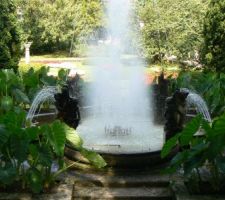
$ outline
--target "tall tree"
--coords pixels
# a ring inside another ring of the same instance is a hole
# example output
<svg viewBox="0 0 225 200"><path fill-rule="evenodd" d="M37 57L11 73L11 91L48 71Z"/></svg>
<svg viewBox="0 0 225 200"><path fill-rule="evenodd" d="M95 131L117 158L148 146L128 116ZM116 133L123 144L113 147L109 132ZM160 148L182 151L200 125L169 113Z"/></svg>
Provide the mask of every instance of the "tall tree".
<svg viewBox="0 0 225 200"><path fill-rule="evenodd" d="M212 70L215 70L219 72L225 72L225 0L211 0L208 12L207 11L206 17L204 23L204 32L203 30L204 38L204 46L202 52L202 59L206 66Z"/></svg>
<svg viewBox="0 0 225 200"><path fill-rule="evenodd" d="M192 53L196 50L199 50L199 47L202 41L202 24L204 16L206 11L207 5L207 0L153 0L149 1L142 1L142 3L139 7L139 17L142 22L144 22L144 26L142 30L145 55L146 57L150 58L154 55L164 53L170 54L174 54L178 56L183 59L188 57L188 53Z"/></svg>
<svg viewBox="0 0 225 200"><path fill-rule="evenodd" d="M17 24L17 17L16 8L14 4L14 1L10 0L1 0L0 7L1 12L0 13L0 68L12 68L15 70L17 69L20 56L20 35L19 30Z"/></svg>
<svg viewBox="0 0 225 200"><path fill-rule="evenodd" d="M45 51L49 52L57 50L69 50L70 44L72 39L76 43L89 37L93 33L95 29L99 27L102 14L102 9L101 0L28 0L19 0L21 7L23 11L23 19L22 24L24 32L25 40L33 41L32 47L33 52L39 53Z"/></svg>

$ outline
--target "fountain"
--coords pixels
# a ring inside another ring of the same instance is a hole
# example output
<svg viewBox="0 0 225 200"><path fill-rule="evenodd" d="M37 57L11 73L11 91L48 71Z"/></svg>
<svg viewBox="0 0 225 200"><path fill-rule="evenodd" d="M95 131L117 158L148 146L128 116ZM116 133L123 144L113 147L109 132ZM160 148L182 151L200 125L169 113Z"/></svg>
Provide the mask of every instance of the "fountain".
<svg viewBox="0 0 225 200"><path fill-rule="evenodd" d="M37 117L37 111L39 108L39 106L45 102L54 103L55 101L54 94L58 93L57 92L57 88L53 86L49 86L44 88L39 92L38 92L33 101L30 109L26 117L26 120L32 122L33 119L36 115Z"/></svg>
<svg viewBox="0 0 225 200"><path fill-rule="evenodd" d="M125 64L123 62L123 56L129 47L127 41L129 30L129 19L131 16L131 1L125 0L108 1L107 11L109 21L108 30L108 34L111 42L105 46L104 54L98 55L98 59L96 59L96 53L94 54L95 60L89 62L92 67L93 82L87 92L86 99L90 108L87 112L87 117L83 119L77 129L84 141L84 146L100 153L117 154L140 154L160 151L164 143L163 126L154 125L151 110L151 100L148 94L147 87L144 81L144 61L138 58L137 53L132 55L135 59ZM134 48L129 51L135 52Z"/></svg>
<svg viewBox="0 0 225 200"><path fill-rule="evenodd" d="M206 103L200 95L195 92L192 91L186 88L181 88L181 91L185 91L190 94L188 95L186 100L187 102L187 107L191 108L189 107L193 106L196 107L198 113L202 115L205 120L209 122L212 122L212 120L209 112Z"/></svg>
<svg viewBox="0 0 225 200"><path fill-rule="evenodd" d="M107 3L109 23L108 30L110 41L105 47L104 54L100 54L97 58L95 53L95 59L90 61L89 65L91 65L93 81L87 89L85 93L85 102L86 106L85 113L85 117L81 117L83 111L79 112L77 103L76 94L69 93L64 90L62 91L68 97L75 100L71 105L75 105L75 116L76 119L75 124L72 122L74 128L77 127L77 131L84 141L84 147L99 153L104 157L109 165L131 166L144 165L153 165L162 161L160 157L160 152L165 141L165 136L162 125L154 125L153 118L151 100L151 96L148 95L147 86L144 81L144 62L135 55L131 62L123 64L123 56L128 49L132 52L136 51L130 48L127 42L127 33L129 33L129 21L131 6L131 1L127 0L114 0ZM35 99L28 114L27 118L31 121L39 104L48 99L53 99L58 96L63 101L63 95L57 95L56 88L48 88L40 92ZM190 100L194 98L186 98L192 103L196 105L199 101L199 99L195 101ZM63 107L56 102L56 108ZM197 95L191 93L192 97ZM199 112L203 112L199 107ZM66 110L69 110L67 106ZM80 110L84 110L82 107Z"/></svg>

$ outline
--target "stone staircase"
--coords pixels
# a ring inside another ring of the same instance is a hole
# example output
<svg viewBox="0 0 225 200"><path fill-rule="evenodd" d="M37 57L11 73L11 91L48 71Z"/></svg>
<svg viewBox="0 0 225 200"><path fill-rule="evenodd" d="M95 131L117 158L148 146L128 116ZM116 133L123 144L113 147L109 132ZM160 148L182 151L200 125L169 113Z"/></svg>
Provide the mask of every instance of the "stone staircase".
<svg viewBox="0 0 225 200"><path fill-rule="evenodd" d="M141 169L137 170L125 169L120 170L111 170L98 172L70 171L70 178L74 183L72 195L72 200L89 199L128 199L126 200L133 199L166 200L173 200L173 194L170 189L169 185L169 181L170 177L167 175L161 175L158 170L144 169L146 170Z"/></svg>

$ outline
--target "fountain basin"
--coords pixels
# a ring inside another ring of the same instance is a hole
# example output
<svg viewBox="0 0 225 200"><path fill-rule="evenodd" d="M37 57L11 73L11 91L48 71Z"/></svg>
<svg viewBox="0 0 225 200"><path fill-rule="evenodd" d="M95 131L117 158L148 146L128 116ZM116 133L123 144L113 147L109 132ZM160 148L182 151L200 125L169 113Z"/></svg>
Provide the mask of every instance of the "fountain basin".
<svg viewBox="0 0 225 200"><path fill-rule="evenodd" d="M123 168L138 168L151 167L155 167L162 164L167 162L168 161L177 153L178 149L177 147L169 156L164 159L162 159L160 155L161 151L148 152L130 153L123 153L117 154L106 152L102 152L98 151L99 154L103 157L106 162L108 167ZM68 146L65 149L65 156L69 159L73 161L78 161L85 164L89 164L89 161L83 157L80 153L80 152L75 149Z"/></svg>
<svg viewBox="0 0 225 200"><path fill-rule="evenodd" d="M122 148L122 152L119 145L113 144L108 143L100 147L97 145L87 146L89 145L83 145L88 149L92 150L100 154L104 159L109 167L124 168L134 168L153 167L167 162L179 149L175 149L173 153L165 159L160 158L161 148L161 144L156 145L154 148L144 147L139 144L135 146L131 144L130 147ZM69 159L73 161L77 161L85 164L89 164L89 161L81 155L81 153L76 149L66 144L65 151L65 156ZM40 123L47 123L55 119L54 113L46 113L44 114L40 114L40 116L36 116L36 120ZM161 137L163 137L163 130L159 128L158 131L161 130L159 135L159 132L155 133Z"/></svg>
<svg viewBox="0 0 225 200"><path fill-rule="evenodd" d="M136 118L136 124L130 128L123 121L123 124L114 126L112 124L106 127L103 119L102 120L96 119L92 120L86 119L78 126L77 131L83 140L84 144L82 145L87 149L94 151L98 153L103 157L106 162L108 166L112 167L125 168L137 168L154 166L165 162L169 159L161 159L160 155L162 147L164 143L164 134L162 126L151 126L151 123L148 121L144 121ZM89 163L77 150L71 147L67 146L65 151L65 155L70 159L75 161L79 161L85 163Z"/></svg>

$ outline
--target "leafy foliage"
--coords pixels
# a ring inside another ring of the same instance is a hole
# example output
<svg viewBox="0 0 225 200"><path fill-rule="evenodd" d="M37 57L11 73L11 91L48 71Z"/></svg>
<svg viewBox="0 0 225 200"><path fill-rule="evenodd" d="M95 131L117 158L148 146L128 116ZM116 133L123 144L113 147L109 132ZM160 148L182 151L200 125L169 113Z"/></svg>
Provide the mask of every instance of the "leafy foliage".
<svg viewBox="0 0 225 200"><path fill-rule="evenodd" d="M7 185L12 183L16 181L24 181L23 185L29 188L34 192L40 192L43 188L46 183L53 181L52 176L51 168L55 161L62 162L63 151L65 143L66 134L60 122L56 121L53 124L33 127L28 127L24 128L25 118L24 112L22 110L17 113L11 112L0 116L1 132L2 133L1 137L0 156L1 154L0 167L1 165L0 176L1 177L0 184L3 185ZM54 135L54 140L49 141L49 136L47 136L43 130L50 132L51 130L51 135ZM59 152L54 149L62 150ZM23 169L28 168L27 171Z"/></svg>
<svg viewBox="0 0 225 200"><path fill-rule="evenodd" d="M200 116L195 117L191 122L187 124L183 131L172 138L164 145L161 156L164 157L170 153L172 148L177 144L183 150L177 154L171 161L167 172L173 172L181 168L184 170L184 175L190 178L193 174L198 173L200 168L204 166L207 167L210 172L211 176L211 181L216 190L220 188L220 184L223 179L225 175L224 166L225 158L224 154L225 146L225 114L222 115L214 120L212 124L210 124L202 119ZM199 129L205 130L203 135L195 135ZM200 176L200 174L197 175Z"/></svg>
<svg viewBox="0 0 225 200"><path fill-rule="evenodd" d="M51 85L57 85L64 84L66 79L67 73L63 70L59 71L60 76L57 78L47 76L48 70L47 68L41 68L35 71L32 68L26 72L20 74L8 69L6 70L0 70L0 153L0 186L7 186L16 182L25 188L29 188L33 193L38 193L51 186L57 176L71 166L65 166L63 158L65 145L68 141L85 155L95 167L105 167L105 161L97 153L89 151L83 148L82 141L78 135L74 134L75 130L71 129L59 121L55 121L50 124L46 124L35 126L30 126L30 123L26 122L26 113L25 109L29 108L32 97L30 94L44 86ZM57 166L56 172L51 170L53 166Z"/></svg>
<svg viewBox="0 0 225 200"><path fill-rule="evenodd" d="M67 129L66 136L68 144L73 148L74 148L80 152L83 156L89 160L91 164L97 168L101 168L106 166L106 162L104 160L100 155L93 151L88 150L83 147L83 142L82 140L76 132L71 128L67 126Z"/></svg>
<svg viewBox="0 0 225 200"><path fill-rule="evenodd" d="M77 148L93 165L99 168L104 167L106 164L102 157L96 153L83 148L81 143L76 140L81 141L78 135L74 135L74 130L72 130L67 126L58 121L56 121L51 124L32 127L24 127L25 119L22 109L20 113L11 112L4 115L0 116L0 143L1 141L0 150L0 154L1 158L0 163L0 185L9 185L15 182L19 182L21 181L24 186L31 189L35 193L39 193L46 187L50 186L55 179L57 175L66 170L68 166L65 166L63 158L65 145L67 140ZM18 114L21 118L12 128L12 122ZM56 172L52 171L53 164L59 166Z"/></svg>
<svg viewBox="0 0 225 200"><path fill-rule="evenodd" d="M144 25L141 31L143 36L143 49L145 57L153 61L153 56L163 54L176 55L183 59L187 59L189 55L193 55L195 50L199 50L203 40L202 33L203 28L202 24L207 7L209 1L195 0L159 0L155 1L137 1L138 7L139 18L138 20L144 23Z"/></svg>
<svg viewBox="0 0 225 200"><path fill-rule="evenodd" d="M0 11L1 9L0 18L0 28L1 32L0 37L0 68L12 68L17 71L20 55L20 33L18 27L16 15L16 8L13 0L2 0L0 4Z"/></svg>
<svg viewBox="0 0 225 200"><path fill-rule="evenodd" d="M57 156L63 156L64 152L64 146L66 141L66 137L65 132L63 128L59 122L52 124L51 130L46 124L42 129L44 133L46 138L52 146L54 151L55 152Z"/></svg>
<svg viewBox="0 0 225 200"><path fill-rule="evenodd" d="M40 69L35 71L32 67L26 72L16 73L12 70L8 69L0 70L0 109L0 113L9 111L14 109L14 108L19 106L23 108L27 107L29 105L36 94L42 87L47 86L51 86L58 85L59 87L65 83L67 75L67 71L62 69L58 72L59 76L58 77L48 76L49 68L41 67Z"/></svg>
<svg viewBox="0 0 225 200"><path fill-rule="evenodd" d="M102 26L101 20L103 13L103 8L101 0L93 0L89 1L83 0L45 0L47 1L39 0L32 0L28 1L24 0L17 0L19 6L23 12L23 20L21 21L21 25L23 32L23 41L32 41L31 51L36 53L47 52L52 52L58 50L69 50L72 41L74 46L73 50L79 48L81 44L85 44L90 37L94 34L95 30Z"/></svg>
<svg viewBox="0 0 225 200"><path fill-rule="evenodd" d="M176 89L177 88L187 88L200 94L206 102L209 108L210 114L214 117L222 114L225 110L225 86L224 88L225 82L225 75L224 73L204 72L189 72L185 71L180 73L176 79L170 79L171 87L171 93L173 93Z"/></svg>
<svg viewBox="0 0 225 200"><path fill-rule="evenodd" d="M225 24L225 16L224 12L225 6L225 1L223 0L218 1L216 0L211 0L209 7L209 9L207 12L204 23L204 28L203 32L204 36L204 46L202 52L202 59L205 63L208 68L212 70L216 70L218 72L224 72L225 70L225 60L224 56L225 44L224 46L225 38L224 32Z"/></svg>

